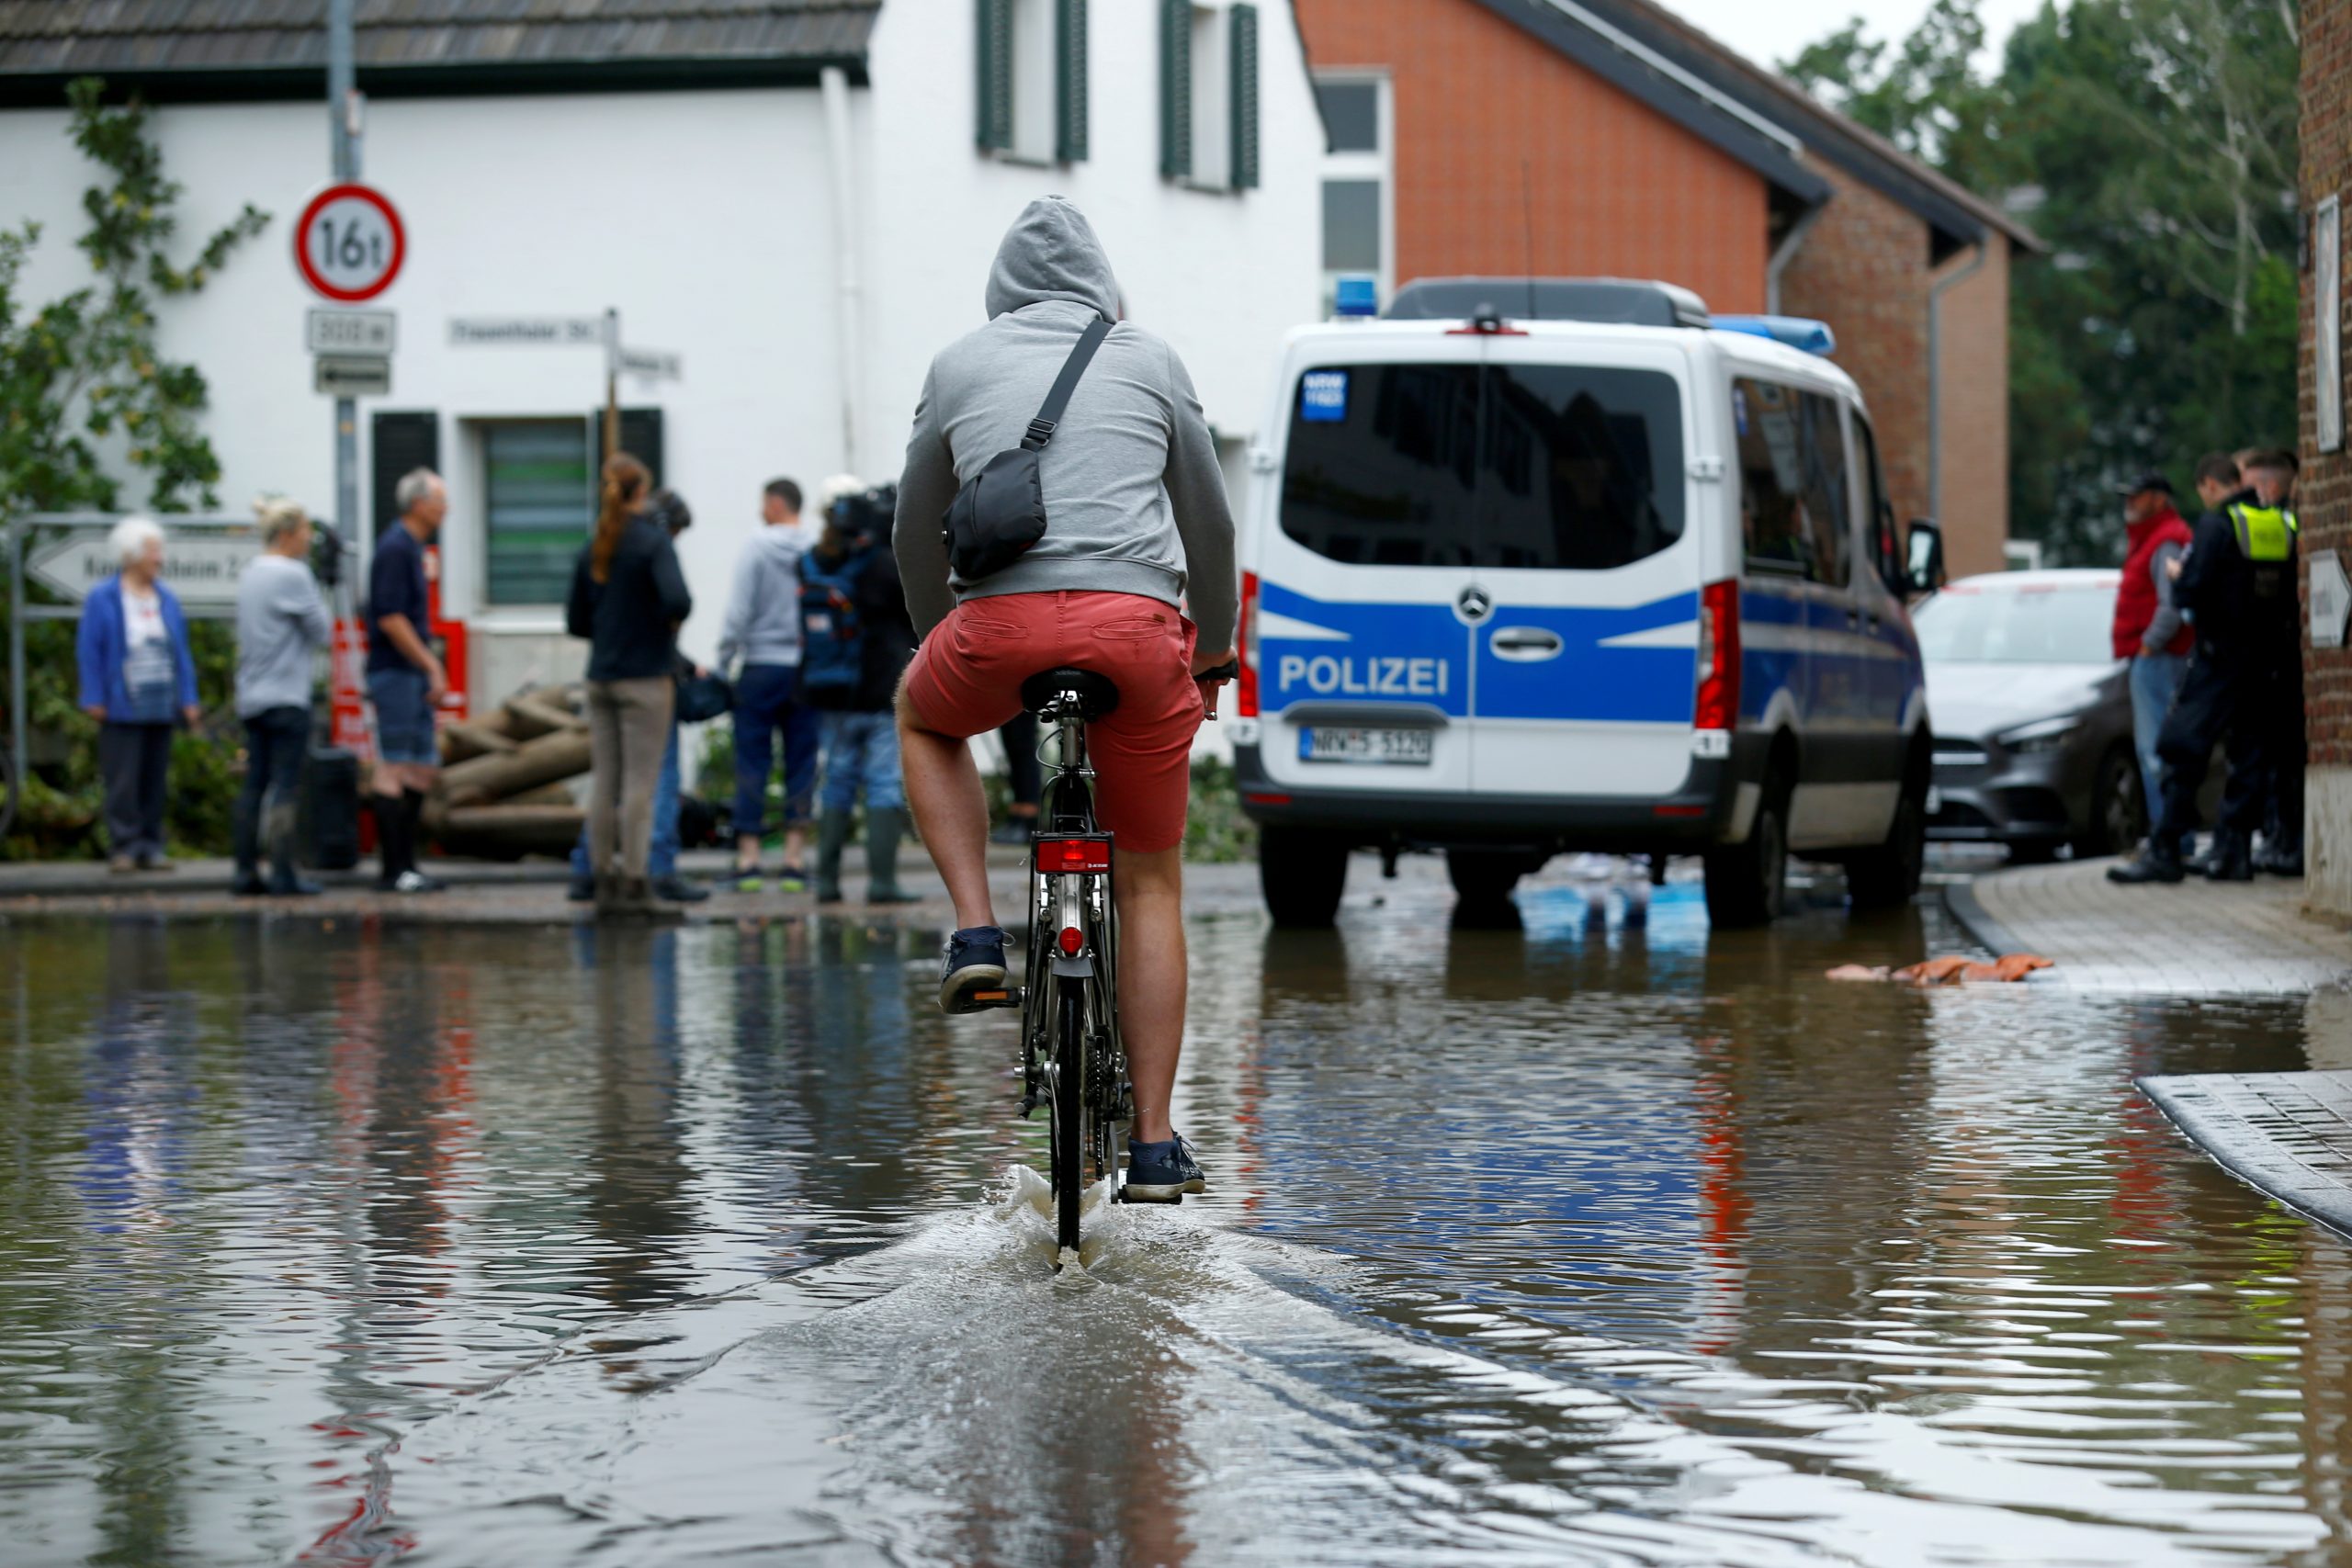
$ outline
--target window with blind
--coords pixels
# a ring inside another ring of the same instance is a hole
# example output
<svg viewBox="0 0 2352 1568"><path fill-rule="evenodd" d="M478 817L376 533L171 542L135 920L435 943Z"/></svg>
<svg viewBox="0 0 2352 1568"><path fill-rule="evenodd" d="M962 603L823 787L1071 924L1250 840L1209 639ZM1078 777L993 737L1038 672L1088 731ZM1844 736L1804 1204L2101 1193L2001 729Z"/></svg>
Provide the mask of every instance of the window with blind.
<svg viewBox="0 0 2352 1568"><path fill-rule="evenodd" d="M567 596L575 555L587 539L595 514L591 429L588 420L572 418L494 423L483 426L485 536L485 599L492 605L541 605L561 604Z"/></svg>

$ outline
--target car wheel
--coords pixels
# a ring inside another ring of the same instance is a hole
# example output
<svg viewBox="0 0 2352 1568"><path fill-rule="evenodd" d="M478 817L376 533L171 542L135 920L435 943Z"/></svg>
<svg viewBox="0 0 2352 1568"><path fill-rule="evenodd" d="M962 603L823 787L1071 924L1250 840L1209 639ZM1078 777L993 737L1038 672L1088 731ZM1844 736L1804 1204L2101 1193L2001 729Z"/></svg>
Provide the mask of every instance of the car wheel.
<svg viewBox="0 0 2352 1568"><path fill-rule="evenodd" d="M2087 822L2074 842L2078 858L2122 853L2134 846L2146 835L2149 827L2144 792L2137 759L2127 746L2113 747L2102 759L2094 781Z"/></svg>
<svg viewBox="0 0 2352 1568"><path fill-rule="evenodd" d="M1905 782L1888 835L1883 845L1849 857L1846 864L1850 902L1856 909L1891 908L1908 903L1918 893L1924 871L1926 835L1926 786L1923 775Z"/></svg>
<svg viewBox="0 0 2352 1568"><path fill-rule="evenodd" d="M1788 786L1778 775L1768 776L1747 840L1709 850L1704 857L1705 900L1712 924L1720 928L1751 927L1768 923L1780 914L1786 885Z"/></svg>
<svg viewBox="0 0 2352 1568"><path fill-rule="evenodd" d="M1275 925L1286 929L1324 929L1332 926L1345 885L1351 846L1343 838L1309 829L1267 823L1260 828L1259 854L1262 897Z"/></svg>

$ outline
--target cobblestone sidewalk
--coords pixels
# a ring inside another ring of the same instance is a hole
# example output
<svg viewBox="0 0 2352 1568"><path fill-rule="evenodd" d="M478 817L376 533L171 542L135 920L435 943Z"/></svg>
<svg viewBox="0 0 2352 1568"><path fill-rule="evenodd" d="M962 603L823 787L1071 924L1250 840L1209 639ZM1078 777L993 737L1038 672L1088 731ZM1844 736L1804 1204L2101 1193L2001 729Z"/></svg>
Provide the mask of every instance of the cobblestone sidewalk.
<svg viewBox="0 0 2352 1568"><path fill-rule="evenodd" d="M2302 882L2266 877L2245 884L2215 884L2194 878L2179 886L2118 886L2104 880L2104 860L1997 871L1946 890L1953 913L1979 942L1998 952L2034 952L2056 962L2029 983L2088 991L2182 995L2299 995L2352 976L2352 935L2301 917Z"/></svg>

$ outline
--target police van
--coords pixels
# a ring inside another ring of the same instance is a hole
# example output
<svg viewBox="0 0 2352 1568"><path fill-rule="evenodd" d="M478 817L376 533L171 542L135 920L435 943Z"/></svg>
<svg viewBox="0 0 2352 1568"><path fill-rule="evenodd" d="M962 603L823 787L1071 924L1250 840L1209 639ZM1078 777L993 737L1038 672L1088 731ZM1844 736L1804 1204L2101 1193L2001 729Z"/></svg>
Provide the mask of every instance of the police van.
<svg viewBox="0 0 2352 1568"><path fill-rule="evenodd" d="M1819 324L1773 317L1713 319L1696 295L1668 285L1621 280L1490 279L1425 280L1401 290L1384 320L1342 320L1293 333L1244 504L1242 664L1230 728L1244 810L1260 825L1263 896L1278 924L1329 925L1354 849L1442 851L1464 901L1494 901L1561 851L1703 854L1707 906L1716 924L1760 924L1779 910L1789 853L1843 863L1856 905L1899 904L1918 888L1932 757L1919 651L1903 595L1940 568L1932 523L1898 540L1868 413Z"/></svg>

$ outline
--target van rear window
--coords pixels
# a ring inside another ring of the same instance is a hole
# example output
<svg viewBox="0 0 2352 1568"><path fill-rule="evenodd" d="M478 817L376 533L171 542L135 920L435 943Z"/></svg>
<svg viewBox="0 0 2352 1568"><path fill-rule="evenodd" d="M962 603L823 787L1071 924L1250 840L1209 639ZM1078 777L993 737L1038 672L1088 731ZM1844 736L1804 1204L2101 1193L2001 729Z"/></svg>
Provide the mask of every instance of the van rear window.
<svg viewBox="0 0 2352 1568"><path fill-rule="evenodd" d="M1380 364L1309 369L1295 391L1281 520L1286 536L1325 558L1351 564L1604 570L1630 563L1668 547L1683 533L1683 444L1679 384L1662 372L1590 367Z"/></svg>

